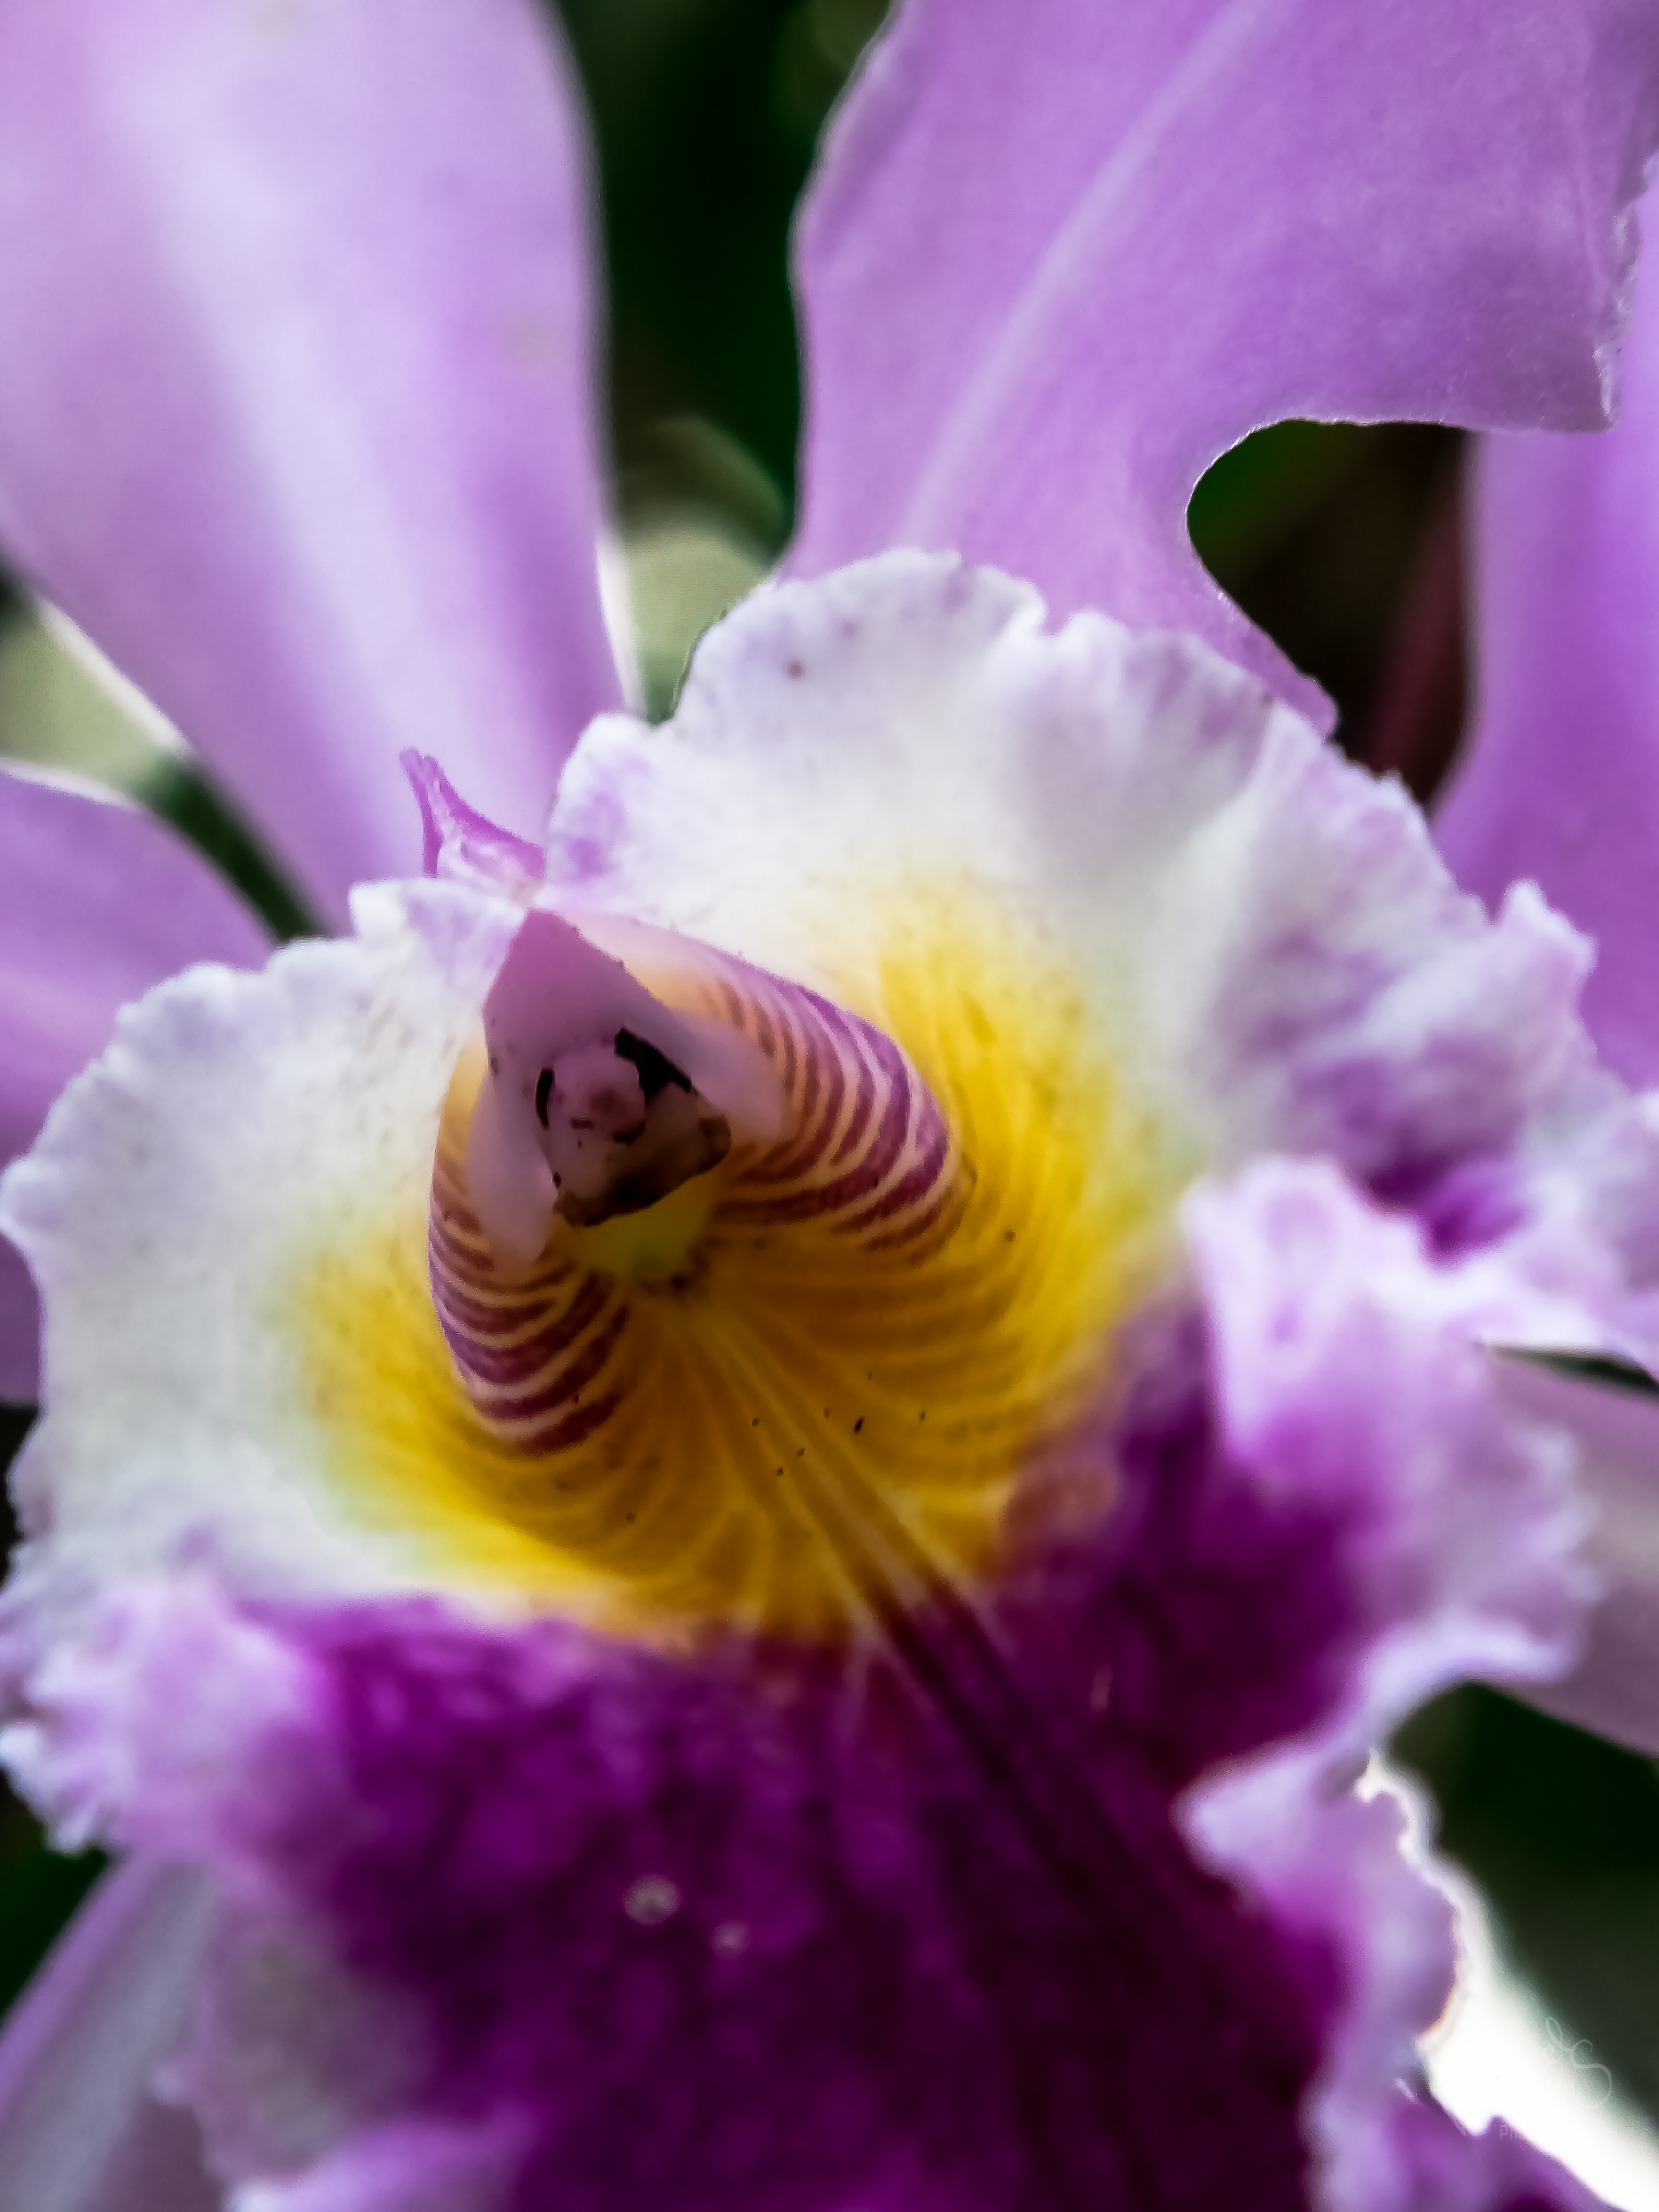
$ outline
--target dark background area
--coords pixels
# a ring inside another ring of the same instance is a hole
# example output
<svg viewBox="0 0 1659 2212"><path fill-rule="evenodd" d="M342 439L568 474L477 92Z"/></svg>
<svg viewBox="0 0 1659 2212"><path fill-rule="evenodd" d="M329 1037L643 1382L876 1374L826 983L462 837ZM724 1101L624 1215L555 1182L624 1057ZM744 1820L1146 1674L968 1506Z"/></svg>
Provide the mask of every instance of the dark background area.
<svg viewBox="0 0 1659 2212"><path fill-rule="evenodd" d="M881 9L880 0L564 0L562 16L592 101L601 174L611 313L609 380L621 521L672 507L717 516L769 556L788 535L800 388L786 259L788 222L823 120ZM1424 426L1326 427L1292 422L1261 433L1218 462L1195 494L1190 518L1198 548L1219 581L1336 700L1343 747L1431 799L1453 757L1466 711L1459 434ZM1649 2016L1659 1973L1659 1776L1654 1766L1480 1688L1439 1698L1402 1732L1399 1754L1436 1793L1444 1849L1485 1887L1507 1948L1574 2034L1588 2036L1630 2094L1659 2115L1659 2039ZM21 1805L0 1803L0 2000L14 1995L97 1870L97 1856L57 1857ZM284 935L304 930L307 917L249 833L195 769L173 765L139 793L203 846ZM27 1410L0 1408L0 1460L9 1459L27 1424Z"/></svg>

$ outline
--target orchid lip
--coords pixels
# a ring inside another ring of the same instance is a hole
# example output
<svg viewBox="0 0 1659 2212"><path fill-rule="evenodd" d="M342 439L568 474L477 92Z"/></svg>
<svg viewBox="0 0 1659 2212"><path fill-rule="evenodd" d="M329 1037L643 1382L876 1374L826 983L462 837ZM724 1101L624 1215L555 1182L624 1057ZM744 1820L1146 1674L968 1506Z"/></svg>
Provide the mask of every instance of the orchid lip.
<svg viewBox="0 0 1659 2212"><path fill-rule="evenodd" d="M1102 1168L1100 1071L1071 1031L1075 1000L1018 964L1005 970L952 913L892 960L881 987L888 1027L696 941L612 919L593 927L538 908L523 922L485 1000L481 1036L458 1064L439 1134L428 1238L431 1295L465 1407L467 1481L487 1509L611 1592L592 1616L623 1626L738 1620L787 1636L838 1638L993 1570L1027 1468L1099 1388L1108 1322L1127 1296L1150 1193L1138 1135Z"/></svg>

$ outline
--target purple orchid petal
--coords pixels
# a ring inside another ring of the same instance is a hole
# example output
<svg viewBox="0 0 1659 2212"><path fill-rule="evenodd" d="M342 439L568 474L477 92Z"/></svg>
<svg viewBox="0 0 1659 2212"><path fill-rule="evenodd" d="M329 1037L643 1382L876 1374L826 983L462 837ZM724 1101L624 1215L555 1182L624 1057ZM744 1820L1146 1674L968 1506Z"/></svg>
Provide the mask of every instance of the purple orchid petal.
<svg viewBox="0 0 1659 2212"><path fill-rule="evenodd" d="M1653 957L1655 856L1659 851L1659 269L1644 267L1623 365L1624 405L1619 425L1604 438L1505 437L1486 441L1476 476L1479 708L1468 759L1437 813L1437 836L1460 880L1492 902L1516 877L1528 877L1598 944L1597 963L1584 995L1584 1014L1607 1060L1633 1083L1659 1079L1659 964ZM1659 219L1658 193L1644 205L1647 226Z"/></svg>
<svg viewBox="0 0 1659 2212"><path fill-rule="evenodd" d="M1503 1237L1556 1210L1569 1237L1589 1218L1644 1280L1659 1277L1653 1137L1620 1086L1597 1067L1575 1007L1591 950L1529 890L1517 890L1491 922L1451 881L1404 793L1347 765L1248 678L1185 637L1133 632L1087 611L1049 635L1030 588L945 556L899 553L755 596L699 646L673 724L677 744L622 716L596 722L567 769L550 830L550 880L571 896L694 933L793 975L811 975L828 946L844 973L902 896L965 874L1007 915L1039 914L1052 941L1078 946L1116 1060L1203 1125L1216 1164L1277 1150L1329 1156L1389 1203L1418 1210L1447 1249Z"/></svg>
<svg viewBox="0 0 1659 2212"><path fill-rule="evenodd" d="M1408 2212L1606 2212L1603 2202L1556 2160L1539 2151L1504 2122L1492 2123L1479 2136L1471 2136L1439 2106L1412 2095L1402 2087L1390 2115L1385 2139L1389 2168L1398 2178L1397 2203Z"/></svg>
<svg viewBox="0 0 1659 2212"><path fill-rule="evenodd" d="M1479 1339L1512 1332L1519 1317L1501 1279L1479 1257L1445 1271L1425 1270L1420 1231L1358 1203L1325 1163L1262 1161L1225 1189L1200 1188L1186 1209L1211 1329L1219 1421L1231 1457L1254 1470L1267 1493L1323 1520L1331 1549L1324 1563L1325 1589L1344 1591L1350 1626L1325 1629L1326 1698L1310 1724L1205 1778L1188 1797L1188 1822L1212 1863L1247 1879L1288 1926L1340 1944L1350 1969L1309 2124L1328 2163L1332 2201L1359 2204L1397 2154L1391 2086L1413 2071L1412 2040L1440 2014L1449 1984L1450 1915L1446 1898L1422 1884L1400 1846L1403 1820L1388 1793L1367 1803L1342 1788L1407 1710L1469 1675L1549 1683L1575 1656L1593 1579L1575 1557L1583 1522L1559 1437L1513 1417Z"/></svg>
<svg viewBox="0 0 1659 2212"><path fill-rule="evenodd" d="M1027 2203L1185 2212L1328 2199L1362 2212L1585 2206L1571 2179L1498 2137L1470 2138L1396 2088L1453 1970L1447 1903L1400 1850L1398 1808L1352 1796L1363 1746L1426 1689L1492 1665L1547 1674L1571 1648L1579 1602L1564 1467L1549 1437L1510 1413L1468 1327L1492 1295L1480 1260L1437 1267L1417 1237L1316 1165L1277 1163L1204 1196L1193 1223L1210 1317L1151 1326L1125 1347L1125 1409L1070 1440L1062 1481L1089 1460L1117 1471L1117 1500L1103 1528L1053 1536L977 1604L947 1590L913 1608L901 1634L846 1649L718 1638L674 1656L554 1623L496 1630L419 1601L238 1612L204 1578L131 1587L79 1655L58 1651L33 1680L35 1778L64 1814L205 1856L243 1901L210 1967L179 2073L221 2160L276 2211L337 2201L416 2212L425 2158L501 2212L778 2209L990 2212Z"/></svg>
<svg viewBox="0 0 1659 2212"><path fill-rule="evenodd" d="M1520 21L1504 0L1448 8L1433 0L1333 9L1315 0L1193 0L1152 8L1048 0L1022 9L912 0L870 58L835 127L797 239L809 369L805 519L793 565L806 575L895 544L951 548L1034 580L1059 614L1092 604L1130 621L1194 629L1317 714L1323 702L1218 592L1191 552L1183 522L1188 493L1211 460L1254 427L1285 416L1424 416L1480 425L1597 425L1632 236L1625 216L1659 124L1659 40L1651 12L1627 0L1549 0Z"/></svg>
<svg viewBox="0 0 1659 2212"><path fill-rule="evenodd" d="M170 830L139 808L0 768L0 1164L29 1147L56 1094L107 1043L118 1008L183 966L207 958L249 968L263 963L270 943L260 924L205 861ZM38 1317L27 1277L12 1249L0 1241L0 1397L24 1401L35 1395Z"/></svg>
<svg viewBox="0 0 1659 2212"><path fill-rule="evenodd" d="M213 1899L200 1875L181 1867L135 1858L105 1877L9 2017L0 2045L0 2166L9 2202L37 2212L216 2212L222 2193L202 2170L195 2125L185 2113L155 2101L150 2080L180 2037L205 1942Z"/></svg>
<svg viewBox="0 0 1659 2212"><path fill-rule="evenodd" d="M618 696L599 606L585 147L560 57L529 0L352 0L324 8L302 0L79 0L46 10L10 0L0 10L0 544L45 596L64 608L199 748L331 919L353 880L412 868L419 825L397 757L411 743L443 752L490 812L531 832L540 827L562 756L590 714Z"/></svg>

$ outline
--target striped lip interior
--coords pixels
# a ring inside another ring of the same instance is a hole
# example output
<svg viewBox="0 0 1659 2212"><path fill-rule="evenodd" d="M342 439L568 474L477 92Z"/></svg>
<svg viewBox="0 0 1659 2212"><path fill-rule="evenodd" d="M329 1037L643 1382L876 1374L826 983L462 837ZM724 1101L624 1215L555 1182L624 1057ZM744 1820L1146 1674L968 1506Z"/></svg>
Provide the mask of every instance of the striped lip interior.
<svg viewBox="0 0 1659 2212"><path fill-rule="evenodd" d="M658 1197L595 1221L544 1209L533 1258L492 1230L470 1186L480 1177L477 1122L495 1085L531 1132L560 1076L534 1026L550 1017L532 1003L508 1009L529 1042L496 1020L457 1069L441 1126L427 1246L433 1301L468 1408L470 1481L477 1504L610 1592L609 1616L626 1626L720 1624L785 1638L841 1638L994 1567L1019 1477L1103 1383L1108 1330L1137 1281L1150 1195L1145 1146L1120 1142L1113 1173L1078 1155L1082 1131L1110 1127L1110 1103L1073 1037L1031 1036L1077 1017L1024 981L963 972L959 937L896 961L883 986L912 1043L807 989L678 938L632 956L629 988L663 994L617 1025L730 1104L731 1142ZM1026 1053L1004 1043L1018 1006L1025 1013Z"/></svg>
<svg viewBox="0 0 1659 2212"><path fill-rule="evenodd" d="M871 953L826 996L674 934L583 917L584 957L542 992L534 962L515 972L531 988L460 1056L442 1109L429 1186L396 1206L307 1219L270 1297L295 1364L271 1446L319 1486L315 1504L403 1577L670 1647L717 1632L839 1645L983 1589L1030 1540L1107 1509L1110 1472L1073 1441L1110 1389L1115 1325L1167 1278L1191 1156L1123 1073L1086 995L1044 947L969 887L913 888L891 917L869 913ZM719 1158L659 1153L661 1196L620 1188L616 1153L601 1148L577 1209L556 1209L555 1109L612 1145L635 1127L651 1092L669 1089L727 1125ZM637 1089L612 1084L622 1029L687 1079L684 1091L642 1053ZM488 1012L503 1012L505 965Z"/></svg>

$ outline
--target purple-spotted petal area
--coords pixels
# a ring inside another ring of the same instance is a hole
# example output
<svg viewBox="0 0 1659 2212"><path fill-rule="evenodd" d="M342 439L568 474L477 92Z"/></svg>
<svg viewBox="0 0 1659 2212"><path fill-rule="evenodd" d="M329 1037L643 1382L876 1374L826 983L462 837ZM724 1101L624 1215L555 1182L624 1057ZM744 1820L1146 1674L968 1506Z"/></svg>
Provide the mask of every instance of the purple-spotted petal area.
<svg viewBox="0 0 1659 2212"><path fill-rule="evenodd" d="M105 1048L120 1006L184 966L204 959L251 968L263 963L270 942L259 922L209 865L172 830L138 807L0 768L0 1166L29 1147L62 1086ZM0 1240L0 1398L27 1402L36 1395L38 1316L27 1274L11 1247Z"/></svg>
<svg viewBox="0 0 1659 2212"><path fill-rule="evenodd" d="M1506 0L1369 0L1335 10L1316 0L1179 0L1155 7L1042 0L1012 11L986 0L909 0L857 80L835 125L797 236L809 396L804 520L793 564L807 575L896 544L951 548L1034 580L1059 614L1094 605L1131 622L1194 629L1316 714L1323 702L1217 591L1189 549L1183 518L1190 489L1212 459L1254 427L1284 416L1425 417L1480 425L1597 426L1633 237L1626 216L1659 124L1659 26L1640 0L1546 0L1519 20Z"/></svg>
<svg viewBox="0 0 1659 2212"><path fill-rule="evenodd" d="M397 757L410 743L442 752L490 814L535 835L566 751L591 714L618 696L599 600L588 165L563 58L531 0L74 0L46 9L9 0L0 9L0 541L10 562L76 621L204 754L331 920L357 879L414 872L420 827Z"/></svg>
<svg viewBox="0 0 1659 2212"><path fill-rule="evenodd" d="M1653 957L1656 852L1659 852L1659 268L1644 263L1637 280L1632 325L1622 360L1623 409L1617 426L1603 438L1511 436L1486 441L1474 476L1478 706L1469 756L1437 814L1437 837L1460 880L1492 902L1515 878L1527 877L1597 943L1597 962L1584 994L1584 1016L1607 1061L1634 1084L1659 1080L1659 965ZM1650 235L1659 214L1657 194L1642 210Z"/></svg>
<svg viewBox="0 0 1659 2212"><path fill-rule="evenodd" d="M1583 2194L1520 2148L1467 2136L1400 2088L1453 1972L1448 1906L1401 1849L1398 1805L1354 1793L1364 1747L1415 1698L1471 1670L1547 1674L1571 1658L1582 1600L1562 1438L1507 1407L1477 1334L1523 1324L1531 1299L1481 1257L1449 1266L1322 1167L1272 1163L1194 1202L1190 1225L1206 1312L1143 1318L1124 1341L1121 1405L1032 1468L1021 1524L1033 1533L994 1590L939 1593L854 1656L734 1640L672 1655L553 1624L489 1628L425 1601L235 1610L203 1579L132 1584L79 1647L59 1646L34 1674L6 1747L15 1765L73 1835L95 1826L210 1863L234 1907L177 2071L218 2158L275 2212L336 2202L410 2212L431 2201L500 2212L1292 2212L1316 2200L1353 2212L1580 2212ZM1068 1530L1042 1501L1093 1492L1109 1465L1118 1495L1104 1528ZM453 2192L427 2199L422 2145Z"/></svg>
<svg viewBox="0 0 1659 2212"><path fill-rule="evenodd" d="M1407 1826L1391 1790L1351 1794L1370 1752L1404 1711L1450 1683L1470 1676L1547 1685L1576 1659L1597 1578L1577 1556L1586 1516L1571 1486L1571 1445L1560 1429L1517 1418L1486 1341L1524 1337L1541 1317L1485 1257L1440 1270L1425 1267L1419 1230L1359 1203L1324 1164L1261 1162L1226 1190L1200 1190L1187 1213L1210 1322L1218 1425L1231 1461L1251 1469L1261 1496L1321 1521L1330 1534L1319 1589L1342 1593L1342 1623L1321 1640L1326 1693L1310 1724L1202 1777L1186 1798L1186 1823L1203 1857L1242 1880L1291 1930L1341 1944L1348 1971L1307 2119L1334 2203L1442 2202L1406 2186L1417 2136L1404 2142L1394 2087L1415 2071L1414 2041L1443 2012L1451 1973L1450 1908L1400 1848ZM1458 2184L1443 2202L1487 2202L1475 2185L1504 2161L1448 2129L1435 2156Z"/></svg>

